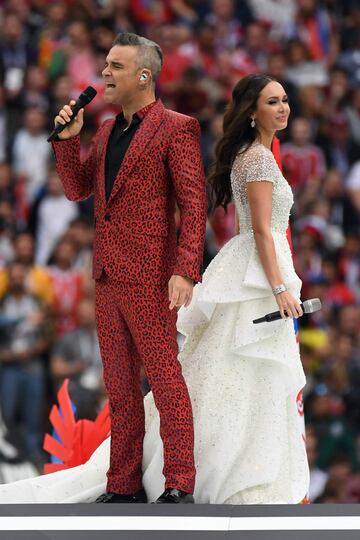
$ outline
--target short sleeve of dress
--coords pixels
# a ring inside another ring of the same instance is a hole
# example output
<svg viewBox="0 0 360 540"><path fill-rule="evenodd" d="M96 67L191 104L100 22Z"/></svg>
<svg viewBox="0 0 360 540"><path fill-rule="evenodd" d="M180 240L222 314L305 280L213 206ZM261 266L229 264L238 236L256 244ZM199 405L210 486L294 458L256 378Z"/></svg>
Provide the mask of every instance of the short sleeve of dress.
<svg viewBox="0 0 360 540"><path fill-rule="evenodd" d="M274 183L276 176L276 167L277 167L274 156L271 152L261 145L254 146L245 152L243 160L243 169L244 177L246 182L263 181L267 181Z"/></svg>

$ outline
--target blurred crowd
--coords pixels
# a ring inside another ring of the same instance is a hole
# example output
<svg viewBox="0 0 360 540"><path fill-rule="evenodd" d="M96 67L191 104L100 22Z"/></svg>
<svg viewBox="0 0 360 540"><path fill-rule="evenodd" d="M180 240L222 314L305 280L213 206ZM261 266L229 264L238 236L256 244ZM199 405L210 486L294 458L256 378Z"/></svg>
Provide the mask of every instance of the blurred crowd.
<svg viewBox="0 0 360 540"><path fill-rule="evenodd" d="M248 73L265 72L277 78L287 90L292 113L288 129L280 134L284 173L294 191L296 201L291 218L292 241L296 268L303 282L303 298L320 297L324 309L300 320L300 348L308 382L304 390L308 456L311 468L310 501L332 503L360 502L360 35L360 2L356 0L65 0L0 0L0 403L2 431L17 449L16 458L8 456L0 436L0 461L30 459L38 466L45 460L41 448L49 410L63 379L71 378L70 389L78 417L94 418L106 397L102 382L102 371L94 318L94 290L91 274L93 200L77 204L66 200L54 165L51 148L46 140L58 110L91 84L99 93L86 110L86 122L81 136L82 152L86 153L93 133L105 119L117 113L113 106L103 104L101 70L115 34L131 30L157 41L163 49L165 64L157 85L157 94L167 107L198 118L202 128L202 147L205 170L212 164L215 144L221 134L223 114L234 84ZM221 209L209 214L204 267L236 230L234 206L225 213Z"/></svg>

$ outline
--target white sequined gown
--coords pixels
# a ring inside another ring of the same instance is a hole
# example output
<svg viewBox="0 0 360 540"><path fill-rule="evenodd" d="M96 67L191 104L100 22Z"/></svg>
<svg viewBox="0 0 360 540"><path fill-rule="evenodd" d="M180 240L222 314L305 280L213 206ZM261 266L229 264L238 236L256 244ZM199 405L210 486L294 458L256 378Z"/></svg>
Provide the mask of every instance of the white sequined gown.
<svg viewBox="0 0 360 540"><path fill-rule="evenodd" d="M259 259L251 226L251 220L245 184L252 181L271 181L273 185L272 230L278 262L284 282L293 295L300 299L301 281L295 273L286 234L289 216L293 201L291 189L281 173L270 150L256 142L246 153L236 158L231 175L233 194L240 222L240 233L224 246L206 270L202 283L196 286L190 307L179 311L178 328L186 337L180 358L193 406L195 434L195 456L197 471L195 497L196 503L229 503L236 504L299 503L307 493L309 484L308 464L298 416L296 398L305 382L292 320L253 325L252 320L278 308ZM106 440L85 465L63 472L0 487L0 502L89 502L105 490L105 476L109 460L109 440ZM144 442L143 481L150 500L154 500L164 489L162 444L159 434L159 417L151 393L145 398L146 434Z"/></svg>

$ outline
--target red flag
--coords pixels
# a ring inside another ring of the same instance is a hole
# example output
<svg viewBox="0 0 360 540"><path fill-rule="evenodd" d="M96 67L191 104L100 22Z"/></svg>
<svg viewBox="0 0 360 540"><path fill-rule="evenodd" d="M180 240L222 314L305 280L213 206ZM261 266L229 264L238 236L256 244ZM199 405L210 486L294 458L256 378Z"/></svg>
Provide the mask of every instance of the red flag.
<svg viewBox="0 0 360 540"><path fill-rule="evenodd" d="M300 391L297 397L297 405L299 416L299 420L302 432L304 443L305 445L305 427L303 401L302 391ZM278 137L274 137L271 148L275 158L280 170L282 171L281 154L280 147L280 143ZM287 231L287 237L290 247L291 252L293 252L290 226L288 226ZM297 341L299 344L298 326L296 321L294 318L294 328L296 336ZM309 504L310 502L306 495L300 504Z"/></svg>

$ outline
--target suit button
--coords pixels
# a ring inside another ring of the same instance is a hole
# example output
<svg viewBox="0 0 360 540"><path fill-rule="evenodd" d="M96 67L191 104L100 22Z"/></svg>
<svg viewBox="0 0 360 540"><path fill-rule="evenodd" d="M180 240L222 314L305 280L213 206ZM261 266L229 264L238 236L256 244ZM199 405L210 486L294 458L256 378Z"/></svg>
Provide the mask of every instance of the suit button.
<svg viewBox="0 0 360 540"><path fill-rule="evenodd" d="M111 221L111 216L108 212L106 215L105 213L105 221L109 221L107 222Z"/></svg>

